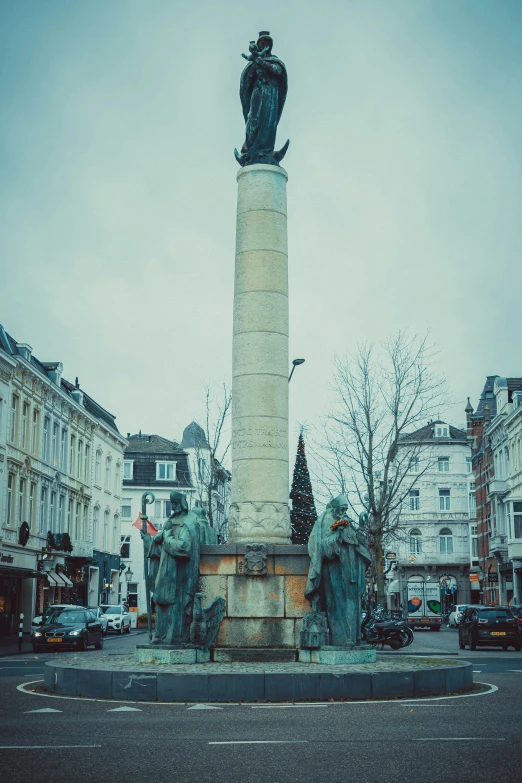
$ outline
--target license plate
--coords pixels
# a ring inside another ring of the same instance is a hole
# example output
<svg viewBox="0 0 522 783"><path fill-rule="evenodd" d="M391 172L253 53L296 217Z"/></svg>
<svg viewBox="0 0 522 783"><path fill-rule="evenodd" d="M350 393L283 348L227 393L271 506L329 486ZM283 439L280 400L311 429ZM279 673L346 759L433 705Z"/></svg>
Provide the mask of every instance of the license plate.
<svg viewBox="0 0 522 783"><path fill-rule="evenodd" d="M58 643L62 642L63 640L62 638L58 638L52 637L47 639L48 642L53 643L53 642Z"/></svg>
<svg viewBox="0 0 522 783"><path fill-rule="evenodd" d="M429 622L429 619L427 618L421 618L421 622Z"/></svg>
<svg viewBox="0 0 522 783"><path fill-rule="evenodd" d="M506 632L501 632L495 631L490 633L492 634L490 635L495 636L505 636L506 634Z"/></svg>

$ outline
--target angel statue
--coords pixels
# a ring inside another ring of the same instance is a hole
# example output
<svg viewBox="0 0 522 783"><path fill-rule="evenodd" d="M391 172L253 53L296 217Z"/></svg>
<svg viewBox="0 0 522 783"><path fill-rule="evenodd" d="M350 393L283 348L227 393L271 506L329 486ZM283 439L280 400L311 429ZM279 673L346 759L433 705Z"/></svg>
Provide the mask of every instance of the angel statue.
<svg viewBox="0 0 522 783"><path fill-rule="evenodd" d="M242 55L248 62L242 73L240 83L240 96L246 127L246 138L240 153L234 149L236 159L241 166L260 164L279 165L289 146L289 139L279 152L274 152L277 126L281 116L286 97L288 85L286 67L281 60L272 54L273 41L268 31L261 31L257 42L250 42L249 55Z"/></svg>
<svg viewBox="0 0 522 783"><path fill-rule="evenodd" d="M149 557L159 557L153 591L153 597L156 604L156 627L152 644L180 646L194 646L208 648L214 641L224 614L224 598L216 598L209 607L203 608L201 601L203 595L197 592L199 573L200 547L203 538L200 518L193 512L189 511L185 495L173 490L169 495L173 512L162 528L151 540L148 533L145 534Z"/></svg>

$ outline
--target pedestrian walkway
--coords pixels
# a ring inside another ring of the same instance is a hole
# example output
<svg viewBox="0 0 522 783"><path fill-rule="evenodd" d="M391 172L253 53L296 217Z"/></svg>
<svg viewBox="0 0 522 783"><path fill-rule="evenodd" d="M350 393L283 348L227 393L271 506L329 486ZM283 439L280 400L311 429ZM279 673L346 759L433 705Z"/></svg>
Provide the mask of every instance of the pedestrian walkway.
<svg viewBox="0 0 522 783"><path fill-rule="evenodd" d="M0 636L0 657L16 654L19 652L18 647L19 638L17 633L7 636ZM24 653L31 652L32 648L29 634L24 634L22 641L22 647L21 652Z"/></svg>

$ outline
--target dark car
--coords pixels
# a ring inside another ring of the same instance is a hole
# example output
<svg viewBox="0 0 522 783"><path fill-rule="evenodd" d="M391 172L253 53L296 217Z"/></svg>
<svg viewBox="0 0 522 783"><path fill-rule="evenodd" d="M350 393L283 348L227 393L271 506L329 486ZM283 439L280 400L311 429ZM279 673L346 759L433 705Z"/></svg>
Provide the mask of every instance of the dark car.
<svg viewBox="0 0 522 783"><path fill-rule="evenodd" d="M499 646L506 650L510 645L517 651L521 651L521 634L515 618L508 607L499 606L495 607L477 606L468 606L463 613L458 626L459 640L459 648L464 649L468 644L471 651L475 650L477 646Z"/></svg>
<svg viewBox="0 0 522 783"><path fill-rule="evenodd" d="M522 605L510 605L510 609L515 619L519 629L522 638Z"/></svg>
<svg viewBox="0 0 522 783"><path fill-rule="evenodd" d="M103 635L101 623L91 611L77 607L72 608L58 608L54 610L50 609L45 616L45 623L31 633L31 637L33 652L40 652L44 650L59 649L68 647L83 651L92 643L96 649L103 649Z"/></svg>

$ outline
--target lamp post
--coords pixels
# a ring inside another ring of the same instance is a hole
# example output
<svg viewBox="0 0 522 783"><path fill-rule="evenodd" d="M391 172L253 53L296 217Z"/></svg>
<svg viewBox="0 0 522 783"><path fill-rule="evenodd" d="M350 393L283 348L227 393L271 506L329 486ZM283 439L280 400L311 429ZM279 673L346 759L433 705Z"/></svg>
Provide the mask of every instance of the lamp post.
<svg viewBox="0 0 522 783"><path fill-rule="evenodd" d="M129 590L129 585L132 580L134 575L130 567L130 565L124 573L125 580L127 585L127 603L129 598L128 594Z"/></svg>
<svg viewBox="0 0 522 783"><path fill-rule="evenodd" d="M306 359L302 358L297 358L293 360L292 365L293 365L288 380L289 383L291 379L293 374L296 367L304 363Z"/></svg>

